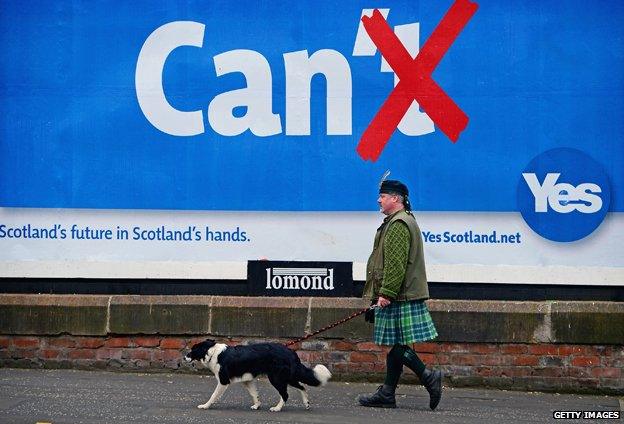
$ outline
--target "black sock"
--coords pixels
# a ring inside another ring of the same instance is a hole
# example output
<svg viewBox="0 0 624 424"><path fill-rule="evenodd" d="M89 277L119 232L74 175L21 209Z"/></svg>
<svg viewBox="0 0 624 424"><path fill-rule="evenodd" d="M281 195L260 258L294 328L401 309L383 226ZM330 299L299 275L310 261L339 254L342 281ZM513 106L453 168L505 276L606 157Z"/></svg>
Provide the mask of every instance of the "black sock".
<svg viewBox="0 0 624 424"><path fill-rule="evenodd" d="M403 345L404 350L403 357L403 364L404 364L417 374L418 377L421 378L426 368L425 364L422 361L418 356L415 351L408 346Z"/></svg>
<svg viewBox="0 0 624 424"><path fill-rule="evenodd" d="M398 384L398 382L402 373L403 363L402 359L405 351L403 345L396 344L392 348L387 355L386 360L387 367L386 370L386 377L384 383L386 385L395 388Z"/></svg>

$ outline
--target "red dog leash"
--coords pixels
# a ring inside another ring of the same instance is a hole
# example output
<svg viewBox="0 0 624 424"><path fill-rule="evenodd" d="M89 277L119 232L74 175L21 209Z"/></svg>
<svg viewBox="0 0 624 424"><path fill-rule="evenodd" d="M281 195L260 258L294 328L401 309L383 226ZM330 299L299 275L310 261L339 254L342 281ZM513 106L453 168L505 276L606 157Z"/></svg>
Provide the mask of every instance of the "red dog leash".
<svg viewBox="0 0 624 424"><path fill-rule="evenodd" d="M312 333L305 336L289 342L284 344L286 346L290 346L308 339L318 334L328 330L344 323L352 319L365 313L369 310L371 310L377 307L377 305L372 305L359 311L352 314L351 315L336 322L320 329Z"/></svg>

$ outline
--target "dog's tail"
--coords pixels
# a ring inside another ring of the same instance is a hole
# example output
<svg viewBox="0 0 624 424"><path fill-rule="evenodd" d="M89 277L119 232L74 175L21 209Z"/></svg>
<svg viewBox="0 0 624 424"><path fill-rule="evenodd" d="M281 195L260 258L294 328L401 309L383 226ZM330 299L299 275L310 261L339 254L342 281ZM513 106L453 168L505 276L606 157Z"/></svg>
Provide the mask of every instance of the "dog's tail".
<svg viewBox="0 0 624 424"><path fill-rule="evenodd" d="M310 386L314 386L325 385L332 376L330 371L323 365L316 365L312 369L307 367L300 363L297 373L297 378L300 382Z"/></svg>

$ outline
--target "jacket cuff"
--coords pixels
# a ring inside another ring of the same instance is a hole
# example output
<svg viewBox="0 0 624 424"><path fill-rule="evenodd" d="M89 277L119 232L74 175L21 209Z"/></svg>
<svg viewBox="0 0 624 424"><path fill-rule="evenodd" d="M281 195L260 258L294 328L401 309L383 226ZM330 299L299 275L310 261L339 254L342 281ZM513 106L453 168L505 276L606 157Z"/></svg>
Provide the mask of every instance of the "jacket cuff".
<svg viewBox="0 0 624 424"><path fill-rule="evenodd" d="M397 294L398 293L394 292L382 287L379 291L379 294L391 300L393 300L396 298Z"/></svg>

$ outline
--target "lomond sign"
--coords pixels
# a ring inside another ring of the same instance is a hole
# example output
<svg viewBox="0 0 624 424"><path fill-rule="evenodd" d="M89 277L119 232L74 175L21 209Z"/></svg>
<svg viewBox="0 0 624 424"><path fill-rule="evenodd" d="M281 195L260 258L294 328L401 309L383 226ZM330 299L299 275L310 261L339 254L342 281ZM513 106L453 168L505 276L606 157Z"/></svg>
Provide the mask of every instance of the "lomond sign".
<svg viewBox="0 0 624 424"><path fill-rule="evenodd" d="M353 285L352 262L306 262L284 261L248 261L248 285L250 294L264 296L303 296L326 297L338 297L351 296L353 291Z"/></svg>

